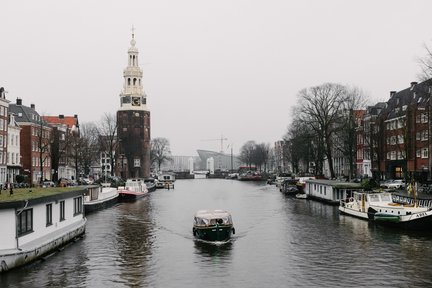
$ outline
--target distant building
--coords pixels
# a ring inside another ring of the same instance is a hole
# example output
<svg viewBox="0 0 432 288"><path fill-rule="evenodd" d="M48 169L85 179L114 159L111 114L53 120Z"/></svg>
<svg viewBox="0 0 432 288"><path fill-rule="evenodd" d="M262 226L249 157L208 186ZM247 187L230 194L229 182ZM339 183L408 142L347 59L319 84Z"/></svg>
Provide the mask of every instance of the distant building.
<svg viewBox="0 0 432 288"><path fill-rule="evenodd" d="M161 166L161 171L167 171L182 172L189 171L190 169L190 162L189 162L192 157L194 165L194 170L200 169L200 166L198 166L201 162L200 157L196 156L171 156L171 161L165 161Z"/></svg>
<svg viewBox="0 0 432 288"><path fill-rule="evenodd" d="M52 142L51 149L52 161L51 165L53 170L53 180L56 181L62 178L73 180L77 180L76 170L75 168L74 157L71 157L72 153L72 148L75 138L79 138L80 135L78 117L77 115L71 116L60 115L56 116L43 116L43 118L52 128Z"/></svg>
<svg viewBox="0 0 432 288"><path fill-rule="evenodd" d="M207 163L207 159L213 158L214 160L214 169L223 171L238 170L238 168L242 165L242 161L236 156L228 154L217 152L205 150L197 150L200 159L200 163L198 163L199 170L200 169L206 169Z"/></svg>
<svg viewBox="0 0 432 288"><path fill-rule="evenodd" d="M135 46L136 42L132 32L131 46L128 51L128 65L123 71L124 81L123 89L120 95L120 107L117 113L117 121L119 145L119 152L117 156L121 178L145 178L150 176L150 112L147 106L147 97L144 91L142 80L143 73L139 66L138 57L138 50Z"/></svg>

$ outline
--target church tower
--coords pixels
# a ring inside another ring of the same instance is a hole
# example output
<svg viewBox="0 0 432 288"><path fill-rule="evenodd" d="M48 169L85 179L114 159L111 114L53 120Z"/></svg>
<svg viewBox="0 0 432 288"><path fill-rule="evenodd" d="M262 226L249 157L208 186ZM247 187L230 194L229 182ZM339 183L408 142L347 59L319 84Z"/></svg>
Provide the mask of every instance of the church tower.
<svg viewBox="0 0 432 288"><path fill-rule="evenodd" d="M130 42L131 46L128 51L128 64L123 73L124 80L123 89L120 95L120 107L117 112L117 132L119 143L119 152L117 155L117 168L122 178L147 178L150 174L150 112L147 106L147 98L143 88L142 81L143 73L139 66L138 57L138 50L135 46L136 42L134 38L134 30L132 27L132 38Z"/></svg>

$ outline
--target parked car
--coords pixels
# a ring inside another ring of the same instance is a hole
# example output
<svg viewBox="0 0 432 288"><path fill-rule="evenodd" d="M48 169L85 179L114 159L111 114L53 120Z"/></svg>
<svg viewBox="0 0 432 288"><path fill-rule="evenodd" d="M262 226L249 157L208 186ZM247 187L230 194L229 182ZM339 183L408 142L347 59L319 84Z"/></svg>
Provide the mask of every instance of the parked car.
<svg viewBox="0 0 432 288"><path fill-rule="evenodd" d="M44 181L43 183L43 187L55 187L55 183L52 181Z"/></svg>
<svg viewBox="0 0 432 288"><path fill-rule="evenodd" d="M391 189L400 189L405 187L405 181L401 179L390 179L392 180L387 180L381 183L380 186L381 187Z"/></svg>

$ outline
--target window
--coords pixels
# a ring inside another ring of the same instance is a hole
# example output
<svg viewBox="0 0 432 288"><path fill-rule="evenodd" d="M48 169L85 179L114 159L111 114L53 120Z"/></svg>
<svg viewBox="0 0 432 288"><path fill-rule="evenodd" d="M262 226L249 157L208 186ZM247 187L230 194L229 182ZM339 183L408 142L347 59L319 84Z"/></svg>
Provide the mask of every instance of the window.
<svg viewBox="0 0 432 288"><path fill-rule="evenodd" d="M60 201L60 219L58 220L63 221L65 220L65 201L63 200L64 201Z"/></svg>
<svg viewBox="0 0 432 288"><path fill-rule="evenodd" d="M52 225L52 203L46 205L46 226L48 226Z"/></svg>
<svg viewBox="0 0 432 288"><path fill-rule="evenodd" d="M422 113L421 116L421 123L428 123L428 119L427 114Z"/></svg>
<svg viewBox="0 0 432 288"><path fill-rule="evenodd" d="M78 197L74 198L74 216L79 215L77 214L82 214L82 209L83 211L82 205L83 205L82 201L82 197Z"/></svg>
<svg viewBox="0 0 432 288"><path fill-rule="evenodd" d="M425 130L423 132L422 130L421 140L424 141L428 140L428 132L429 131Z"/></svg>
<svg viewBox="0 0 432 288"><path fill-rule="evenodd" d="M403 135L399 135L397 136L398 140L397 139L398 144L404 144L404 139Z"/></svg>
<svg viewBox="0 0 432 288"><path fill-rule="evenodd" d="M422 148L422 158L428 158L428 148Z"/></svg>
<svg viewBox="0 0 432 288"><path fill-rule="evenodd" d="M21 211L21 212L17 217L17 230L18 236L22 236L29 233L33 232L33 209L31 208Z"/></svg>
<svg viewBox="0 0 432 288"><path fill-rule="evenodd" d="M140 159L134 159L134 167L140 167Z"/></svg>

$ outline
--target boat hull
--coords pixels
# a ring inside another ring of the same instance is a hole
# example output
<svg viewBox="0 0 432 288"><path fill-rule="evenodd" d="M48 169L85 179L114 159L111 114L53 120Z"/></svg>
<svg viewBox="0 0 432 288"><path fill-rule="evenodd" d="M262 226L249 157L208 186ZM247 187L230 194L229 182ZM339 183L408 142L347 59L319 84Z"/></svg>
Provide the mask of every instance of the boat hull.
<svg viewBox="0 0 432 288"><path fill-rule="evenodd" d="M105 209L110 207L114 205L118 202L119 194L116 194L111 197L106 199L93 201L85 202L84 203L84 210L86 214L91 213L96 211Z"/></svg>
<svg viewBox="0 0 432 288"><path fill-rule="evenodd" d="M194 226L193 229L193 234L196 239L207 241L228 241L231 237L235 230L234 229L232 225L221 226L215 225L216 226L204 227L200 227Z"/></svg>
<svg viewBox="0 0 432 288"><path fill-rule="evenodd" d="M4 250L0 252L0 273L25 265L57 251L61 247L76 239L80 238L85 232L87 219L83 218L80 222L76 223L64 228L60 231L56 231L45 237L38 239L27 244L21 245L19 249Z"/></svg>
<svg viewBox="0 0 432 288"><path fill-rule="evenodd" d="M133 202L141 198L142 198L148 194L146 193L142 193L138 192L134 193L128 192L119 192L119 198L118 196L119 202Z"/></svg>
<svg viewBox="0 0 432 288"><path fill-rule="evenodd" d="M397 218L393 215L389 215L381 214L375 215L375 222L379 224L394 227L406 229L411 230L416 230L431 231L432 227L432 210L418 213L414 213L411 215L406 215L397 217Z"/></svg>

